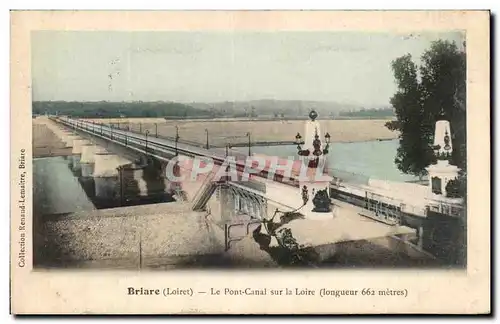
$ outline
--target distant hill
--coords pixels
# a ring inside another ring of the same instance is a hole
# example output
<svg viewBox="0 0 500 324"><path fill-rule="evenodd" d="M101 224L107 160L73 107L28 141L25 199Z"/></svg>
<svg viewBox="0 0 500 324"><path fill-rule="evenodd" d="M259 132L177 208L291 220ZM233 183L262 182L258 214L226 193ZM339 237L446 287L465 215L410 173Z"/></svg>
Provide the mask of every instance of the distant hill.
<svg viewBox="0 0 500 324"><path fill-rule="evenodd" d="M189 103L190 106L201 109L207 110L224 115L245 115L249 116L254 115L263 116L281 116L282 113L285 117L306 117L311 109L315 109L321 117L328 117L336 116L342 111L361 110L363 107L350 104L343 104L335 102L315 101L285 100L280 100L264 99L262 100L243 101L208 103L199 103L197 102Z"/></svg>
<svg viewBox="0 0 500 324"><path fill-rule="evenodd" d="M188 104L184 103L157 101L153 102L110 102L104 101L94 102L42 101L32 102L33 114L52 114L67 115L77 117L109 118L126 117L156 117L179 118L212 118L231 117L276 118L305 119L312 108L318 112L320 119L344 118L372 118L393 116L392 108L371 107L367 108L350 104L345 104L334 102L290 100L276 100L264 99L260 100L210 103L193 102Z"/></svg>
<svg viewBox="0 0 500 324"><path fill-rule="evenodd" d="M122 117L202 117L200 116L210 117L209 111L192 107L186 104L171 102L108 102L104 101L96 102L77 102L55 101L35 101L32 105L33 109L32 114L43 114L47 113L52 114L66 115L76 117L114 118Z"/></svg>

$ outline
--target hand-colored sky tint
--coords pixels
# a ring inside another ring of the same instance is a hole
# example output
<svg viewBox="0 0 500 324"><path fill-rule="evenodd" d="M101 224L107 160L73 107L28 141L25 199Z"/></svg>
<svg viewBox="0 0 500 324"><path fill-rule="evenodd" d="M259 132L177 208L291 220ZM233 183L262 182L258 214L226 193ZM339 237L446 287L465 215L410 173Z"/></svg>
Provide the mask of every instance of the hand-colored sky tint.
<svg viewBox="0 0 500 324"><path fill-rule="evenodd" d="M32 56L33 100L101 101L150 101L207 102L263 99L332 101L365 105L387 105L396 88L390 65L394 58L410 53L416 61L435 39L454 40L461 49L465 37L461 32L400 34L347 32L277 32L273 33L159 32L73 32L38 31L32 33Z"/></svg>

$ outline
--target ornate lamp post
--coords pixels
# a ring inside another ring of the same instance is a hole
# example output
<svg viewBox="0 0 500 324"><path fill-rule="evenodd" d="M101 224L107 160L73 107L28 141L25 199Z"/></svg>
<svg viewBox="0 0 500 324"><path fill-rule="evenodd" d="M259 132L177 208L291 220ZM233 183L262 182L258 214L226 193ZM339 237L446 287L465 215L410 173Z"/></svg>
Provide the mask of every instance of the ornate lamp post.
<svg viewBox="0 0 500 324"><path fill-rule="evenodd" d="M319 135L316 133L314 137L313 144L314 149L312 153L314 155L319 157L319 156L328 154L329 150L328 151L331 137L329 133L327 132L324 137L325 137L325 141L326 145L322 151L321 148L321 140L319 139ZM300 133L297 133L295 143L297 144L298 154L301 156L309 156L311 152L307 149L303 150L301 145L304 145L304 142Z"/></svg>
<svg viewBox="0 0 500 324"><path fill-rule="evenodd" d="M443 139L444 145L443 150L445 151L440 153L441 147L441 145L437 144L438 145L433 145L432 147L436 156L438 160L449 160L451 157L451 152L450 154L451 148L450 141L450 137L447 130L445 130L445 134Z"/></svg>
<svg viewBox="0 0 500 324"><path fill-rule="evenodd" d="M436 120L434 132L434 140L431 147L434 151L437 162L428 166L426 169L429 175L430 192L434 195L441 195L447 198L447 186L449 182L458 177L460 169L456 166L451 164L450 161L453 150L453 145L451 136L451 128L450 123L445 114L442 108L440 113Z"/></svg>
<svg viewBox="0 0 500 324"><path fill-rule="evenodd" d="M313 150L312 152L308 149L303 149L302 146L306 143L302 140L302 136L298 132L295 136L295 144L297 144L297 148L299 156L310 156L311 154L316 157L315 159L310 161L310 166L312 167L317 166L318 158L322 155L328 154L328 150L330 146L330 134L326 133L325 136L325 140L326 146L321 150L321 141L318 134L318 130L316 127L314 135L314 139L312 142L312 146ZM318 117L318 113L314 110L310 110L309 117L313 123Z"/></svg>
<svg viewBox="0 0 500 324"><path fill-rule="evenodd" d="M246 132L248 133L246 134L248 138L248 156L251 156L251 134L250 132Z"/></svg>
<svg viewBox="0 0 500 324"><path fill-rule="evenodd" d="M175 143L175 153L177 157L178 155L178 146L179 134L179 130L177 125L175 125L176 130Z"/></svg>
<svg viewBox="0 0 500 324"><path fill-rule="evenodd" d="M329 195L329 191L330 177L324 173L322 162L326 162L326 156L329 152L329 149L331 137L329 133L322 133L320 124L317 120L318 114L314 109L309 114L310 120L305 121L305 139L299 132L295 137L295 143L297 146L298 154L304 161L307 165L307 171L304 178L299 181L300 192L298 192L304 203L304 207L302 212L306 218L317 219L322 219L325 217L331 217L331 203ZM322 179L316 178L319 170L322 175Z"/></svg>
<svg viewBox="0 0 500 324"><path fill-rule="evenodd" d="M304 140L303 142L302 137L299 132L298 132L296 136L295 137L295 144L297 144L297 148L300 156L301 154L302 156L302 149L301 145L304 145Z"/></svg>

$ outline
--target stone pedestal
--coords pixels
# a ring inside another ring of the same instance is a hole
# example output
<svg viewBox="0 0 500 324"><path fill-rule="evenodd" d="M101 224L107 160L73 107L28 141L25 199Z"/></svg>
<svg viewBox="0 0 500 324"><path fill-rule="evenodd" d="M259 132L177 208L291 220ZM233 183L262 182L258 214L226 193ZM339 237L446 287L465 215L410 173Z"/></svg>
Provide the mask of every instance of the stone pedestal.
<svg viewBox="0 0 500 324"><path fill-rule="evenodd" d="M302 198L307 192L308 200L305 206L300 209L300 213L303 214L306 219L313 219L322 220L332 218L334 217L334 211L331 205L329 187L329 181L311 181L309 182L300 182L299 195Z"/></svg>
<svg viewBox="0 0 500 324"><path fill-rule="evenodd" d="M446 187L449 181L454 179L458 177L459 169L457 166L452 165L446 160L438 160L437 164L431 165L427 168L429 175L429 186L430 196L437 195L441 195L446 197L447 193L446 191Z"/></svg>

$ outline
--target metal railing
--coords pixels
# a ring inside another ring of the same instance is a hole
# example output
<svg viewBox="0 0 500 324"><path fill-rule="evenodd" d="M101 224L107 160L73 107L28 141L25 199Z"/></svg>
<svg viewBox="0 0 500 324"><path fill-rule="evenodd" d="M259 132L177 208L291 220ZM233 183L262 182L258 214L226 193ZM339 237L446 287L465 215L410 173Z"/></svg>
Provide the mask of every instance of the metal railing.
<svg viewBox="0 0 500 324"><path fill-rule="evenodd" d="M198 147L188 147L178 146L173 143L158 142L158 139L154 137L148 137L148 140L145 135L130 133L132 132L112 128L103 124L97 124L86 121L77 121L69 119L65 119L59 118L58 121L69 127L82 130L95 136L100 137L136 150L147 155L154 156L162 160L170 160L172 151L189 157L195 157L199 156L211 158L216 164L221 165L225 162L226 156L217 154L214 152ZM254 175L256 176L273 180L278 182L297 187L299 186L299 181L295 178L287 178L282 175L273 173L267 170L264 170ZM238 172L243 172L246 166L246 161L240 161L236 160L236 167ZM146 149L146 143L148 144Z"/></svg>
<svg viewBox="0 0 500 324"><path fill-rule="evenodd" d="M143 135L109 127L103 124L97 124L86 121L76 120L58 118L58 121L74 129L80 129L95 136L100 137L133 149L141 153L167 161L171 159L173 152L192 157L201 156L211 158L216 164L221 165L225 160L225 156L198 146L194 147L188 147L178 146L173 143L158 142L156 137L147 137ZM350 197L356 201L347 201L353 204L368 209L367 200L366 195L376 194L360 185L367 184L368 177L356 174L333 169L327 169L328 173L335 177L329 189L336 190L345 196L356 196L358 198ZM279 174L270 174L269 170L264 170L254 175L256 176L273 180L290 186L299 187L299 181L294 174L289 178ZM463 214L463 207L451 206L428 206L430 208L443 213L451 215L456 215ZM385 203L396 208L401 208L402 203L406 209L420 210L422 206L411 206L406 203L396 201L391 197L385 197ZM350 187L364 193L363 195L352 195L342 187ZM243 172L246 166L246 161L243 162L236 160L236 167L239 172ZM341 176L348 174L346 182Z"/></svg>
<svg viewBox="0 0 500 324"><path fill-rule="evenodd" d="M193 210L198 210L204 208L205 205L207 201L216 189L217 185L217 184L213 182L213 177L214 179L215 173L211 172L203 182L200 188L193 199Z"/></svg>

